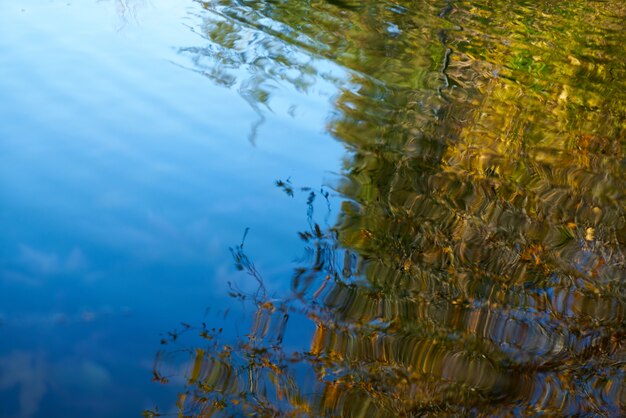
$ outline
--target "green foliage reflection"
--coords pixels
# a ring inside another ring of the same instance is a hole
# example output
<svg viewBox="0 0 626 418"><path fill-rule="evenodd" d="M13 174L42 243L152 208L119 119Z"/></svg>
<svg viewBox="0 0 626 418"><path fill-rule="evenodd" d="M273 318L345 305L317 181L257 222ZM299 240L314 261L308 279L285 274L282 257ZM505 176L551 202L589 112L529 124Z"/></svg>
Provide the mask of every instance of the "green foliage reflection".
<svg viewBox="0 0 626 418"><path fill-rule="evenodd" d="M272 301L262 292L251 297L256 310L249 336L235 346L224 346L216 332L201 330L209 345L194 352L187 385L177 404L182 416L238 415L283 416L353 416L585 414L624 415L626 358L624 342L626 213L624 148L626 136L626 8L623 2L490 0L444 1L202 1L207 12L201 32L210 44L204 48L185 48L198 71L223 84L237 87L256 106L269 104L274 83L286 83L306 92L322 78L337 85L336 114L328 128L348 149L343 179L335 188L345 199L337 224L325 230L314 224L300 235L311 251L293 278L293 295ZM315 331L307 345L299 350L284 347L283 340L293 315L314 323ZM341 67L347 76L332 74L327 63ZM236 258L247 260L242 246L233 250Z"/></svg>

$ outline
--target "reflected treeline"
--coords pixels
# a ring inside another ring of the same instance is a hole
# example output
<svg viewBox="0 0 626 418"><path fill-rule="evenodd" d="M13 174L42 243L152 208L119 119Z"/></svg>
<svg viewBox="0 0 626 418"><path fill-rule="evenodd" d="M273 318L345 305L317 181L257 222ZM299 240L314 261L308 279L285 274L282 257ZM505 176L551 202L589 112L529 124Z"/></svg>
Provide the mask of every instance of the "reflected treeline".
<svg viewBox="0 0 626 418"><path fill-rule="evenodd" d="M315 224L301 235L309 250L293 279L293 293L278 301L259 292L251 298L257 308L249 335L233 347L220 342L219 332L201 329L208 345L196 351L178 407L183 416L239 415L278 416L546 415L626 414L625 280L626 212L624 142L626 138L626 5L620 0L551 2L471 0L463 1L220 1L202 2L207 14L199 31L210 41L208 47L186 48L199 70L229 85L247 86L246 93L257 106L271 101L271 83L288 82L305 91L322 78L337 84L336 113L328 128L349 149L342 181L335 187L344 200L336 226L324 230ZM311 340L297 349L282 342L305 320L315 325ZM241 246L233 249L238 266L262 281ZM346 73L341 78L324 70L338 64Z"/></svg>

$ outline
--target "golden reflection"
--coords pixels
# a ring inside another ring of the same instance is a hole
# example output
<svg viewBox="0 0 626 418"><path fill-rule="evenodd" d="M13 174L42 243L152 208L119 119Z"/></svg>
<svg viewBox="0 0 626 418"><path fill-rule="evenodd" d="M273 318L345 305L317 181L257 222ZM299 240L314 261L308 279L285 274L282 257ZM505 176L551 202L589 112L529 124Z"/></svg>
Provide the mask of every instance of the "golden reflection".
<svg viewBox="0 0 626 418"><path fill-rule="evenodd" d="M252 296L256 309L249 336L234 346L222 345L219 334L202 329L209 346L195 352L186 388L177 405L182 416L377 416L450 415L492 416L624 414L626 351L624 347L626 211L624 153L626 134L626 30L626 9L621 1L594 2L454 1L347 2L219 1L201 2L208 14L205 29L212 48L192 50L197 64L212 58L211 79L237 81L229 68L249 69L247 84L260 104L272 100L266 83L281 79L305 90L325 76L315 60L328 59L347 70L348 80L334 79L340 91L329 131L349 149L343 180L335 187L345 198L337 224L325 231L316 226L300 234L312 254L293 275L293 294L280 301L268 299L264 291ZM285 347L282 340L299 321L311 321L315 327L309 344L299 350ZM261 280L240 246L233 253L239 266Z"/></svg>

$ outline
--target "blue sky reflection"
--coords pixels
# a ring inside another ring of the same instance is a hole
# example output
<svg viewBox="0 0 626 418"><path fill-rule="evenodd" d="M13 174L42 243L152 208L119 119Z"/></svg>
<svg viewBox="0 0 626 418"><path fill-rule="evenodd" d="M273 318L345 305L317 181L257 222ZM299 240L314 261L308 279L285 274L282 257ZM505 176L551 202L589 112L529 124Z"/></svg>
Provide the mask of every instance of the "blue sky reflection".
<svg viewBox="0 0 626 418"><path fill-rule="evenodd" d="M208 306L217 311L229 305L226 282L245 280L233 267L227 247L238 244L246 227L252 228L247 244L261 269L299 254L295 232L307 225L304 199L290 199L274 186L275 179L291 177L300 185L319 187L338 170L343 149L324 130L332 87L322 82L320 89L305 94L285 86L277 86L273 111L266 110L254 145L248 141L250 128L259 117L237 90L218 86L189 67L176 48L200 43L200 38L188 28L193 24L194 2L185 7L163 1L131 3L46 1L30 0L18 3L2 2L0 13L0 229L0 416L13 417L135 416L164 396L173 396L174 387L161 388L150 381L150 371L160 334L182 321L198 322ZM275 286L287 286L289 267L267 271L267 278ZM290 116L287 111L296 97L300 107Z"/></svg>

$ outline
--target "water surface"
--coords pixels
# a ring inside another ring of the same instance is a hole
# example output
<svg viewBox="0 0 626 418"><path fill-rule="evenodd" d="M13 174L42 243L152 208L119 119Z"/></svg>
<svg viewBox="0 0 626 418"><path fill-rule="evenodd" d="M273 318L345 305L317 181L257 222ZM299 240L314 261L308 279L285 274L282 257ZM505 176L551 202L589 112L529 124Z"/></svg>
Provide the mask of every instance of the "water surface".
<svg viewBox="0 0 626 418"><path fill-rule="evenodd" d="M217 311L230 305L227 282L236 274L227 248L240 241L246 226L253 231L248 242L272 268L273 281L281 282L290 268L284 257L296 240L291 231L306 224L295 202L290 202L274 185L275 179L291 177L305 183L319 184L338 167L342 148L323 131L329 90L322 85L306 97L289 87L275 89L277 94L299 105L293 116L278 107L267 113L252 143L249 135L260 116L237 90L216 85L192 69L193 65L178 49L203 42L189 27L201 24L196 16L199 5L164 2L129 2L127 8L116 2L27 1L0 5L0 308L0 417L132 417L162 401L175 399L172 389L153 384L151 371L161 336L180 322L201 320L207 308Z"/></svg>
<svg viewBox="0 0 626 418"><path fill-rule="evenodd" d="M165 2L102 2L75 4L52 1L0 6L1 176L1 273L0 416L134 416L145 414L300 416L531 415L624 414L624 294L626 230L624 156L626 133L626 10L622 2L490 0L394 2L216 0L173 5Z"/></svg>

